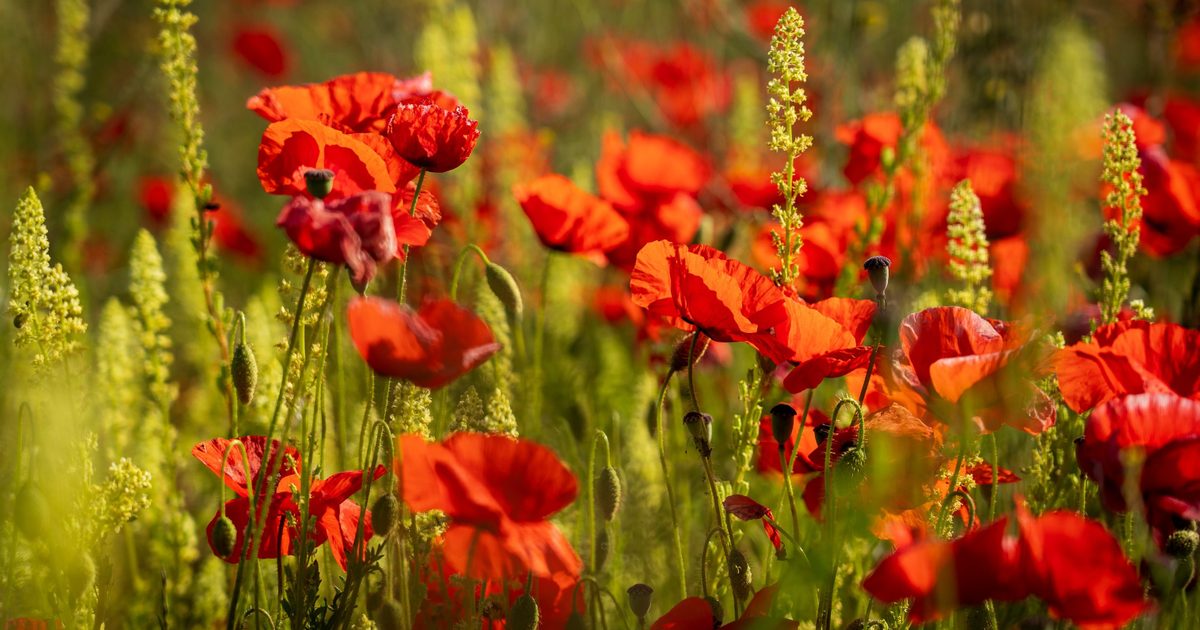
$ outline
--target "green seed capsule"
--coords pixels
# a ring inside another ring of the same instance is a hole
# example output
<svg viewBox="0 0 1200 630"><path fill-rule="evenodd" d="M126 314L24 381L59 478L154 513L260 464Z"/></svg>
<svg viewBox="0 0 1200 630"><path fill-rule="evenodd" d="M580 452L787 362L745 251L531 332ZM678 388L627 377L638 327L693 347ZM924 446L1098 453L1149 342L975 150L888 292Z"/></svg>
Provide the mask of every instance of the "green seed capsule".
<svg viewBox="0 0 1200 630"><path fill-rule="evenodd" d="M517 281L508 270L498 264L489 261L485 267L485 277L491 291L505 307L508 315L515 321L520 319L523 315L523 301Z"/></svg>
<svg viewBox="0 0 1200 630"><path fill-rule="evenodd" d="M246 343L238 343L234 349L231 361L231 375L237 398L242 405L249 405L253 398L257 382L258 370L256 359L252 349Z"/></svg>
<svg viewBox="0 0 1200 630"><path fill-rule="evenodd" d="M517 599L509 610L506 619L506 628L513 630L536 630L540 625L540 613L536 600L526 592Z"/></svg>
<svg viewBox="0 0 1200 630"><path fill-rule="evenodd" d="M236 528L232 521L226 516L222 516L217 522L214 527L211 540L213 548L217 555L224 559L228 559L234 552L237 541L237 533Z"/></svg>
<svg viewBox="0 0 1200 630"><path fill-rule="evenodd" d="M596 482L595 493L597 505L601 517L606 521L612 521L621 504L622 494L621 483L616 470L611 467L605 467L601 472Z"/></svg>
<svg viewBox="0 0 1200 630"><path fill-rule="evenodd" d="M389 493L380 497L376 501L371 510L371 522L375 535L381 536L385 536L392 530L399 512L399 502L393 494Z"/></svg>

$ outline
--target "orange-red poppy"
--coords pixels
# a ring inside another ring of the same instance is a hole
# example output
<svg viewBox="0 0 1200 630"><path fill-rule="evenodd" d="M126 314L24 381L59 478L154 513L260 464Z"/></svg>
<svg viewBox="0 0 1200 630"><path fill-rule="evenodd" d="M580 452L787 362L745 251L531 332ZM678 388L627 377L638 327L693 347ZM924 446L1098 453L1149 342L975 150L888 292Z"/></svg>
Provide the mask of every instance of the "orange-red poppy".
<svg viewBox="0 0 1200 630"><path fill-rule="evenodd" d="M332 200L366 191L396 193L396 185L388 164L372 147L361 140L315 121L295 119L286 119L267 126L259 148L257 174L266 193L293 196L309 196L304 173L314 169L327 169L334 173L332 190L326 200Z"/></svg>
<svg viewBox="0 0 1200 630"><path fill-rule="evenodd" d="M409 381L418 386L429 388L442 387L484 362L499 349L487 324L476 315L449 300L427 300L417 312L406 305L375 297L355 297L347 308L347 322L352 340L360 355L377 374Z"/></svg>
<svg viewBox="0 0 1200 630"><path fill-rule="evenodd" d="M1153 323L1142 320L1130 320L1102 326L1095 331L1092 340L1073 344L1055 354L1053 362L1063 399L1071 409L1081 413L1115 397L1144 392L1173 392L1183 397L1200 398L1200 353L1195 352L1200 345L1200 333L1169 322Z"/></svg>
<svg viewBox="0 0 1200 630"><path fill-rule="evenodd" d="M430 73L402 79L383 72L361 72L336 77L322 83L266 88L247 101L246 107L271 123L291 118L321 122L346 133L382 133L386 127L387 119L398 104L405 99L431 93L433 89Z"/></svg>
<svg viewBox="0 0 1200 630"><path fill-rule="evenodd" d="M515 186L513 192L542 243L552 249L582 256L599 264L606 264L604 254L624 242L629 236L629 223L606 202L580 189L565 177L555 174L540 177L527 184Z"/></svg>
<svg viewBox="0 0 1200 630"><path fill-rule="evenodd" d="M396 468L400 475L399 490L408 507L417 512L439 509L449 518L449 525L439 544L449 573L490 580L521 579L531 573L539 578L565 574L577 578L583 564L562 532L547 519L570 504L578 494L576 478L551 450L533 442L497 435L458 432L440 443L430 443L413 434L398 437Z"/></svg>
<svg viewBox="0 0 1200 630"><path fill-rule="evenodd" d="M303 254L314 259L345 266L349 269L352 283L361 290L374 278L377 265L391 260L397 256L398 246L391 212L392 200L389 194L371 191L329 201L297 196L282 210L276 222Z"/></svg>
<svg viewBox="0 0 1200 630"><path fill-rule="evenodd" d="M463 164L471 154L479 137L478 122L470 118L467 108L461 105L448 106L445 100L432 95L407 98L398 105L388 120L385 135L402 158L418 168L433 172L444 172L452 170Z"/></svg>

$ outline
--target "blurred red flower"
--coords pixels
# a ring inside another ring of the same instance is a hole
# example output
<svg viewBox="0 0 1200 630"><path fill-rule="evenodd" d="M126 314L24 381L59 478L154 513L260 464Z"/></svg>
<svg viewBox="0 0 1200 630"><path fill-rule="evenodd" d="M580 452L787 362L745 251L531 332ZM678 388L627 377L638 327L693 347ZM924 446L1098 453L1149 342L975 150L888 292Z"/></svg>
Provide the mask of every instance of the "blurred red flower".
<svg viewBox="0 0 1200 630"><path fill-rule="evenodd" d="M1057 352L1052 360L1063 399L1072 410L1082 413L1112 398L1144 392L1172 392L1184 397L1200 398L1200 353L1195 352L1200 345L1200 332L1167 322L1153 323L1142 320L1129 320L1101 326L1094 333L1091 341L1077 343Z"/></svg>
<svg viewBox="0 0 1200 630"><path fill-rule="evenodd" d="M249 471L238 450L233 450L227 461L222 461L231 440L216 438L198 444L191 450L194 456L217 475L238 496L224 504L224 515L233 522L237 535L233 552L222 560L236 564L242 557L245 530L250 518L249 494L269 468L263 464L281 458L274 466L278 469L279 481L271 496L264 523L258 557L262 559L275 558L292 553L295 538L300 535L300 512L293 495L301 488L300 453L293 447L287 447L282 455L278 452L279 442L273 440L267 453L265 436L248 436L239 438L245 446ZM365 518L363 540L369 540L373 535L369 510L365 513L351 498L362 486L363 471L337 473L328 479L313 479L310 486L309 499L309 514L314 523L309 537L316 546L328 541L335 559L345 571L348 550L352 548L361 518ZM217 551L213 541L213 532L223 513L219 509L207 527L207 537L215 556ZM372 479L377 479L385 473L384 466L378 466Z"/></svg>
<svg viewBox="0 0 1200 630"><path fill-rule="evenodd" d="M433 90L430 73L402 79L383 72L360 72L339 76L322 83L265 88L247 101L246 107L270 122L277 122L288 118L317 121L346 133L383 133L388 118L399 103L411 97L430 94Z"/></svg>
<svg viewBox="0 0 1200 630"><path fill-rule="evenodd" d="M487 580L521 579L531 573L536 577L579 576L583 564L565 536L547 519L570 504L578 494L576 478L550 449L530 441L475 433L455 433L441 443L430 443L413 434L398 437L396 468L400 475L399 490L408 506L416 512L441 509L449 519L449 525L440 542L449 573Z"/></svg>
<svg viewBox="0 0 1200 630"><path fill-rule="evenodd" d="M406 305L375 297L354 297L347 308L347 321L351 338L360 355L377 374L409 381L418 386L433 389L442 387L484 362L500 348L486 323L476 315L449 300L428 300L415 312Z"/></svg>
<svg viewBox="0 0 1200 630"><path fill-rule="evenodd" d="M756 592L739 618L724 625L715 617L712 607L703 597L688 597L677 604L650 626L650 630L689 630L698 629L747 630L751 629L764 630L779 630L800 628L798 622L772 615L772 603L779 588L779 584L773 584L764 587Z"/></svg>
<svg viewBox="0 0 1200 630"><path fill-rule="evenodd" d="M139 179L138 187L138 199L140 204L153 224L160 227L166 225L170 217L174 196L175 185L172 180L165 177L144 176Z"/></svg>
<svg viewBox="0 0 1200 630"><path fill-rule="evenodd" d="M703 49L682 40L663 45L640 41L603 37L585 43L585 51L590 61L606 70L610 88L624 92L632 87L642 92L672 126L682 129L693 128L710 116L724 112L731 101L732 85L730 74L719 67L714 59Z"/></svg>
<svg viewBox="0 0 1200 630"><path fill-rule="evenodd" d="M475 601L482 602L481 621L470 608L462 606L467 594L463 581L455 579L442 553L434 549L427 567L420 571L420 578L426 590L414 620L415 630L469 627L468 620L480 621L481 628L505 628L505 613L526 590L526 578L511 580L487 580L485 585L473 583ZM578 577L565 573L559 573L549 577L533 577L530 593L537 604L541 628L565 628L573 609L582 613L586 611L584 591L578 587Z"/></svg>
<svg viewBox="0 0 1200 630"><path fill-rule="evenodd" d="M453 170L464 163L471 154L480 134L477 121L470 119L468 109L461 105L448 106L444 99L434 95L407 98L398 105L389 119L384 133L400 156L418 168L437 173Z"/></svg>
<svg viewBox="0 0 1200 630"><path fill-rule="evenodd" d="M835 138L849 148L850 155L843 171L846 178L852 185L856 186L870 177L882 176L882 161L885 150L895 152L902 133L902 124L899 116L891 112L869 114L860 119L839 125L835 131ZM931 122L926 124L919 140L932 161L942 163L947 159L949 150L939 129Z"/></svg>
<svg viewBox="0 0 1200 630"><path fill-rule="evenodd" d="M840 325L845 334L837 335L838 343L821 352L813 353L806 357L796 359L797 364L784 379L783 385L789 392L796 393L817 387L824 379L844 376L855 370L865 368L870 361L871 347L861 345L872 322L877 306L874 301L835 297L813 304L812 308ZM848 337L851 345L844 345Z"/></svg>
<svg viewBox="0 0 1200 630"><path fill-rule="evenodd" d="M1088 418L1083 441L1078 443L1076 453L1081 470L1098 483L1105 507L1118 513L1129 510L1126 498L1126 461L1121 455L1127 451L1139 451L1143 456L1138 483L1147 520L1160 543L1175 530L1177 522L1200 519L1200 401L1181 397L1173 393L1142 393L1113 399L1096 407Z"/></svg>
<svg viewBox="0 0 1200 630"><path fill-rule="evenodd" d="M369 191L330 201L297 196L283 208L276 222L304 255L317 260L347 266L353 285L361 291L373 279L378 264L389 261L397 256L398 246L391 211L391 196L385 193Z"/></svg>
<svg viewBox="0 0 1200 630"><path fill-rule="evenodd" d="M287 74L291 66L290 57L282 41L283 37L275 28L265 24L242 24L234 27L234 32L231 47L238 59L267 78L275 79Z"/></svg>
<svg viewBox="0 0 1200 630"><path fill-rule="evenodd" d="M387 161L377 153L373 147L356 138L315 121L294 119L285 119L268 126L263 135L258 154L258 176L264 190L271 194L309 197L304 173L313 169L328 169L334 172L333 187L326 200L331 201L366 191L396 193L396 185Z"/></svg>
<svg viewBox="0 0 1200 630"><path fill-rule="evenodd" d="M814 428L820 426L829 424L829 418L819 410L810 409L808 417L803 426L798 416L794 422L791 435L784 444L784 453L789 456L796 447L796 455L792 468L792 475L799 475L821 471L821 465L810 460L810 454L817 450L819 445ZM765 415L760 420L760 428L757 441L756 470L760 473L782 474L783 469L780 454L780 446L775 439L770 415ZM799 447L795 446L795 440L799 435L800 439Z"/></svg>
<svg viewBox="0 0 1200 630"><path fill-rule="evenodd" d="M246 262L257 263L261 261L262 253L262 246L257 235L245 227L241 216L241 212L231 200L222 196L218 193L214 193L213 202L218 208L205 212L205 217L214 223L213 232L213 242L223 251L235 254ZM139 201L153 225L157 227L164 227L169 223L176 187L174 180L165 177L153 176L145 176L139 179L138 192Z"/></svg>
<svg viewBox="0 0 1200 630"><path fill-rule="evenodd" d="M582 190L565 177L555 174L543 176L527 184L514 186L514 194L542 243L551 249L580 255L601 265L607 263L604 254L624 242L629 237L629 224L610 204Z"/></svg>

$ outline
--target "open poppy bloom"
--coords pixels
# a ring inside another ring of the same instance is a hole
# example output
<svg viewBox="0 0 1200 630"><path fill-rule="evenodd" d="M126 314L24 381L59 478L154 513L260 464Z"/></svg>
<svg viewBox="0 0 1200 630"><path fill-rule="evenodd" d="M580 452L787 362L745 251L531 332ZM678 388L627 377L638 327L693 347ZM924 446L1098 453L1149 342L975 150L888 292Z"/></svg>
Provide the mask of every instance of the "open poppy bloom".
<svg viewBox="0 0 1200 630"><path fill-rule="evenodd" d="M877 306L874 301L835 297L813 304L812 309L841 325L842 330L848 334L833 335L831 340L844 343L849 338L854 344L844 347L822 348L811 356L800 355L797 365L785 378L783 385L789 392L796 393L817 387L824 379L844 376L855 370L866 368L870 360L871 348L860 345L871 325ZM799 343L800 347L809 348L814 346L810 343ZM834 344L821 344L826 347Z"/></svg>
<svg viewBox="0 0 1200 630"><path fill-rule="evenodd" d="M1029 366L1016 367L1028 362L1028 348L1024 336L1007 323L987 319L967 309L959 307L935 307L906 316L900 327L900 354L892 369L897 380L924 397L931 410L945 409L944 403L964 404L982 430L993 431L1003 424L1009 424L1028 433L1037 434L1054 424L1055 418L1054 406L1043 392L1023 378L1028 374Z"/></svg>
<svg viewBox="0 0 1200 630"><path fill-rule="evenodd" d="M375 276L377 264L389 261L397 256L398 247L391 211L391 196L385 193L364 192L325 203L323 200L297 196L283 209L276 222L302 253L314 259L347 266L350 271L352 283L361 290Z"/></svg>
<svg viewBox="0 0 1200 630"><path fill-rule="evenodd" d="M564 176L551 174L539 178L527 184L514 187L514 194L542 243L551 249L580 255L599 264L605 264L604 254L624 242L629 236L629 224L610 204L580 189Z"/></svg>
<svg viewBox="0 0 1200 630"><path fill-rule="evenodd" d="M347 314L350 335L360 355L377 374L409 381L418 386L434 389L444 386L484 362L500 348L486 323L476 315L449 300L426 301L417 312L405 305L375 297L355 297L349 304Z"/></svg>
<svg viewBox="0 0 1200 630"><path fill-rule="evenodd" d="M384 72L359 72L333 78L322 83L266 88L247 101L246 107L269 122L277 122L288 118L317 121L346 133L382 133L392 112L399 103L408 98L429 94L433 89L430 73L402 79Z"/></svg>
<svg viewBox="0 0 1200 630"><path fill-rule="evenodd" d="M565 536L548 519L574 501L578 492L576 478L550 449L533 442L496 435L457 432L441 443L430 443L413 434L398 437L396 469L400 476L399 492L412 511L442 510L451 521L441 541L441 550L450 573L479 579L496 580L522 579L531 572L536 578L564 574L578 578L583 564Z"/></svg>
<svg viewBox="0 0 1200 630"><path fill-rule="evenodd" d="M393 174L387 161L373 147L360 139L314 121L294 119L288 119L270 124L264 132L259 148L257 173L265 193L309 197L304 173L317 168L333 171L333 184L327 200L332 200L366 191L393 193L397 190Z"/></svg>
<svg viewBox="0 0 1200 630"><path fill-rule="evenodd" d="M1172 393L1143 393L1113 399L1095 408L1088 419L1083 440L1077 446L1077 457L1081 470L1099 484L1104 505L1112 511L1123 512L1128 510L1125 494L1127 471L1122 452L1139 451L1143 456L1138 483L1147 521L1160 543L1177 528L1177 521L1200 520L1200 401L1181 397Z"/></svg>
<svg viewBox="0 0 1200 630"><path fill-rule="evenodd" d="M411 97L399 104L388 120L385 135L402 158L418 168L437 173L453 170L465 162L472 152L479 136L478 122L469 118L469 113L466 107L458 105L448 108L434 96Z"/></svg>
<svg viewBox="0 0 1200 630"><path fill-rule="evenodd" d="M722 626L722 619L716 617L710 603L701 597L689 597L684 599L651 625L650 630L668 630L717 629L730 630L753 629L766 630L775 629L779 630L800 628L798 622L772 615L771 610L773 601L779 589L779 584L773 584L764 587L756 592L739 618Z"/></svg>
<svg viewBox="0 0 1200 630"><path fill-rule="evenodd" d="M1144 392L1172 392L1184 397L1200 398L1200 355L1195 351L1200 345L1200 332L1170 323L1153 323L1141 320L1131 320L1100 326L1095 332L1091 341L1077 343L1057 352L1053 361L1063 399L1072 410L1082 413L1112 398Z"/></svg>
<svg viewBox="0 0 1200 630"><path fill-rule="evenodd" d="M249 496L269 467L263 464L280 457L278 441L273 441L268 454L265 436L248 436L240 438L246 448L249 470L246 470L240 451L234 449L226 462L222 461L230 441L224 438L216 438L197 444L192 450L193 455L217 475L237 496L224 504L223 514L233 522L238 537L231 554L221 559L231 563L239 562L243 554L245 529L251 518ZM316 546L329 541L333 556L344 570L356 537L360 518L366 519L363 525L363 541L369 540L373 534L369 511L364 512L351 498L362 487L363 471L337 473L328 479L313 479L310 486L309 515L314 525L308 536ZM258 555L260 559L275 558L292 553L296 538L301 534L298 524L301 514L293 496L301 487L299 451L289 446L282 454L282 460L274 465L279 471L279 482L271 495L265 518ZM219 509L207 527L208 540L214 554L218 553L213 541L213 532L223 513ZM374 472L373 479L379 479L386 471L380 465Z"/></svg>

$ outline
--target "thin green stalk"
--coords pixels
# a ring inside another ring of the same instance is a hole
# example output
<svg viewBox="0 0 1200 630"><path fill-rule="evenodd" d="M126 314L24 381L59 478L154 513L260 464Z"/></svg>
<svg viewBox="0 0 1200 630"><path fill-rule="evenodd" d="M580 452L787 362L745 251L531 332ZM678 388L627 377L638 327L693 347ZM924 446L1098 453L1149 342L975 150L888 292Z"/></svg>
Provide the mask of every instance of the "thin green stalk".
<svg viewBox="0 0 1200 630"><path fill-rule="evenodd" d="M661 388L656 407L656 428L660 462L666 488L671 517L673 541L676 559L677 578L679 583L681 596L686 597L687 593L684 557L682 546L680 525L676 509L675 495L667 458L665 436L665 430L663 424L663 406L672 373L668 373Z"/></svg>
<svg viewBox="0 0 1200 630"><path fill-rule="evenodd" d="M468 244L459 251L453 270L449 292L449 296L451 300L456 300L458 287L459 287L461 276L467 260L473 252L479 259L486 264L490 261L487 255L481 248L474 244Z"/></svg>
<svg viewBox="0 0 1200 630"><path fill-rule="evenodd" d="M398 293L398 301L403 304L406 298L407 268L409 260L410 247L407 243L403 248L404 254L404 259L401 264ZM415 211L426 173L426 169L422 169L419 174L416 182L413 199L410 206L410 216L415 216Z"/></svg>

